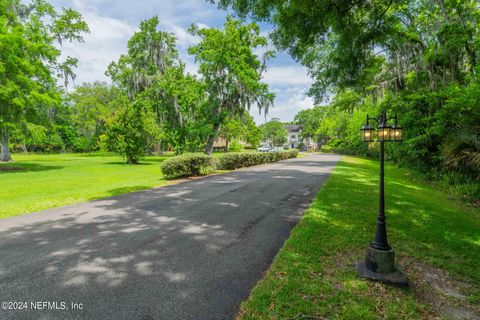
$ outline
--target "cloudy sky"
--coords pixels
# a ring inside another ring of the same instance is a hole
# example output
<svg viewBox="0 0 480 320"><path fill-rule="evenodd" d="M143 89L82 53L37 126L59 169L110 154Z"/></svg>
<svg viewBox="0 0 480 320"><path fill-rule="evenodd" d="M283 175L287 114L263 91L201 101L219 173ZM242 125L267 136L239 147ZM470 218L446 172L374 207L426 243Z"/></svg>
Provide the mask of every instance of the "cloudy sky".
<svg viewBox="0 0 480 320"><path fill-rule="evenodd" d="M71 7L81 13L87 22L91 32L84 36L85 43L79 44L64 44L63 54L79 58L76 84L98 80L103 81L109 81L104 73L109 63L118 59L119 55L125 52L128 39L132 36L141 20L147 19L155 15L159 17L161 29L175 34L177 38L177 44L182 60L186 62L188 71L195 74L197 67L187 52L187 48L198 41L186 31L192 23L213 27L222 27L227 13L216 8L216 6L204 0L84 0L51 0L57 8L66 7ZM313 100L305 95L312 81L303 66L295 62L285 53L277 53L277 57L269 62L268 69L263 80L269 84L271 90L276 94L275 107L270 110L267 116L267 120L274 117L279 118L283 121L291 121L297 112L313 106ZM265 119L264 115L259 115L257 110L250 110L257 123L263 123ZM262 33L268 34L270 26L265 24L261 24Z"/></svg>

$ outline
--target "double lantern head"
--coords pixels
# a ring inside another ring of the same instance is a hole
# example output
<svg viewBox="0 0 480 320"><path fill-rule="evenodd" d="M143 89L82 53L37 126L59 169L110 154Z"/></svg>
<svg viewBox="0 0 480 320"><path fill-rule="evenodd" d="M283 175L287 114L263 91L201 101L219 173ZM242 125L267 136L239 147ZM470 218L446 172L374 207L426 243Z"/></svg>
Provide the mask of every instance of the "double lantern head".
<svg viewBox="0 0 480 320"><path fill-rule="evenodd" d="M384 113L379 120L367 116L367 120L365 124L361 129L361 138L363 142L374 142L374 135L375 131L373 127L369 125L369 120L375 120L379 122L377 133L377 140L380 142L401 142L403 139L403 128L397 125L397 116L394 117L396 123L392 126L387 124L387 119Z"/></svg>

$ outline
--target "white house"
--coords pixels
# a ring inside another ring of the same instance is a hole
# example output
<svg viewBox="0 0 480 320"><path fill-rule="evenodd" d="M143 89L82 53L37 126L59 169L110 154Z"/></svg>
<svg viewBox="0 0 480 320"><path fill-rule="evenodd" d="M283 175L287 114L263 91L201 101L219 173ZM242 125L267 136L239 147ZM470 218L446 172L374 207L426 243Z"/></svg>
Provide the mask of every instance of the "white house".
<svg viewBox="0 0 480 320"><path fill-rule="evenodd" d="M290 124L288 124L284 126L288 133L287 134L287 144L289 148L297 148L300 142L301 143L302 142L301 135L300 137L302 127L298 125Z"/></svg>
<svg viewBox="0 0 480 320"><path fill-rule="evenodd" d="M318 144L310 137L306 138L302 138L301 134L302 132L303 126L299 125L291 124L285 124L284 127L287 131L287 135L286 140L287 141L284 146L286 148L297 148L301 147L309 150L318 150ZM271 141L267 140L262 141L262 145L272 146Z"/></svg>
<svg viewBox="0 0 480 320"><path fill-rule="evenodd" d="M303 144L304 147L310 150L316 150L318 147L317 143L313 141L314 140L310 138L306 138L302 139L301 134L303 128L304 127L300 125L288 124L284 126L287 131L287 146L290 148L298 148L300 143L304 143Z"/></svg>

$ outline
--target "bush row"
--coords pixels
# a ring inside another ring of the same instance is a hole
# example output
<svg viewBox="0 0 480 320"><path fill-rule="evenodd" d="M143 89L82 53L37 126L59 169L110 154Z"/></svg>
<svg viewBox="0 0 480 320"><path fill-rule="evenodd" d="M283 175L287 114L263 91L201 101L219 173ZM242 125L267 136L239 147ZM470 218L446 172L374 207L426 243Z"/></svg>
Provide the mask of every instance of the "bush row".
<svg viewBox="0 0 480 320"><path fill-rule="evenodd" d="M185 154L174 157L166 160L161 163L161 169L164 176L168 179L190 176L196 176L209 174L214 172L216 168L217 159L214 158L207 155L191 153L192 154Z"/></svg>
<svg viewBox="0 0 480 320"><path fill-rule="evenodd" d="M219 168L226 170L229 170L261 164L279 161L297 157L298 153L298 149L289 150L277 152L246 152L228 153L219 158Z"/></svg>
<svg viewBox="0 0 480 320"><path fill-rule="evenodd" d="M197 176L209 174L215 171L215 169L231 170L239 168L279 161L297 157L299 150L293 149L279 152L244 152L226 153L217 159L203 154L185 154L168 159L162 162L161 169L165 177L168 179L191 176Z"/></svg>

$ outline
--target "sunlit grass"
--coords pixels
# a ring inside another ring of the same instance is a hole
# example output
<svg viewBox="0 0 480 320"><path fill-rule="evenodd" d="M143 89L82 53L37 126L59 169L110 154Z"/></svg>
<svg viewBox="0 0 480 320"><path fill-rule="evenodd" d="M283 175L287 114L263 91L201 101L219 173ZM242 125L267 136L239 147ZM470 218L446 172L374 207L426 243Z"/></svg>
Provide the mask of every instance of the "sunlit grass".
<svg viewBox="0 0 480 320"><path fill-rule="evenodd" d="M373 239L377 212L378 190L378 162L349 157L345 157L339 164L278 255L266 276L257 285L248 300L242 304L240 315L241 319L408 319L430 318L436 312L429 306L421 302L412 290L404 290L370 282L359 278L355 270L355 264L363 258L364 249ZM428 185L412 181L410 172L386 164L386 198L387 220L390 244L396 249L397 261L418 261L446 270L456 279L470 283L472 287L469 293L471 302L477 301L480 294L480 213L478 209L463 207L448 199L445 193Z"/></svg>
<svg viewBox="0 0 480 320"><path fill-rule="evenodd" d="M163 156L151 156L143 158L138 165L129 165L125 163L125 159L113 153L71 154L13 154L14 162L0 164L0 218L8 217L107 197L146 189L171 183L164 179L160 167L160 163L169 157L174 156L174 153L167 153ZM214 152L213 157L221 157L226 152ZM216 170L217 175L231 170Z"/></svg>
<svg viewBox="0 0 480 320"><path fill-rule="evenodd" d="M0 163L0 218L57 207L80 202L136 191L162 185L167 183L163 178L160 168L160 162L168 157L147 157L138 165L127 165L122 157L112 154L57 154L53 155L13 154L14 162L9 163Z"/></svg>

